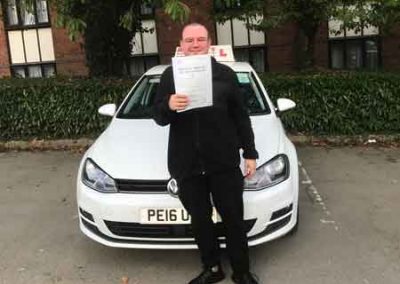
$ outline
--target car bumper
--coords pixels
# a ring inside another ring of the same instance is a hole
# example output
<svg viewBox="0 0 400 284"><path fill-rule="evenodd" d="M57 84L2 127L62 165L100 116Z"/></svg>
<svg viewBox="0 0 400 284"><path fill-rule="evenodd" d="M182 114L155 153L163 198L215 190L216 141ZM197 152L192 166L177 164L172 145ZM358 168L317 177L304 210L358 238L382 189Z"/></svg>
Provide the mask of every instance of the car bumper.
<svg viewBox="0 0 400 284"><path fill-rule="evenodd" d="M178 208L183 207L178 199L164 193L154 194L132 194L118 193L106 194L95 191L78 180L77 194L80 228L83 233L90 238L109 247L157 249L193 249L197 248L194 240L187 231L191 229L189 225L150 225L140 224L140 208ZM248 246L254 246L281 237L290 231L295 225L297 221L298 191L298 183L294 180L289 179L270 188L258 191L245 191L243 196L244 202L244 218L248 231ZM120 234L121 230L115 230L115 226L124 226L123 230L128 229L130 234ZM224 238L220 237L221 245L224 246Z"/></svg>

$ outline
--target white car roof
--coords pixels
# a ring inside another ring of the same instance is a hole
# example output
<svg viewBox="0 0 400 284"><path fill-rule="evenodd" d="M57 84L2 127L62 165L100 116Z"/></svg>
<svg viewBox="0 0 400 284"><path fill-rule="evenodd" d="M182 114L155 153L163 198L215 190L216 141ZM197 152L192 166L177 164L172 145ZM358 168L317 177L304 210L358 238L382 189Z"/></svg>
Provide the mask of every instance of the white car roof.
<svg viewBox="0 0 400 284"><path fill-rule="evenodd" d="M249 72L253 71L253 69L249 63L245 62L218 62L228 66L234 70L236 72ZM152 67L152 68L145 72L145 75L161 75L164 71L169 65L159 65Z"/></svg>

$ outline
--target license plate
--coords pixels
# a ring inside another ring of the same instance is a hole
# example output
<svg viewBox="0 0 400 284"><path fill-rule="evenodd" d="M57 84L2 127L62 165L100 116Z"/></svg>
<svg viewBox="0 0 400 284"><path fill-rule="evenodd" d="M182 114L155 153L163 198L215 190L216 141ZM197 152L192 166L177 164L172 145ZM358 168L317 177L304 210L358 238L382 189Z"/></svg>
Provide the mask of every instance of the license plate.
<svg viewBox="0 0 400 284"><path fill-rule="evenodd" d="M190 224L190 216L184 208L144 208L140 210L140 223L143 224ZM212 216L213 221L216 222L220 220L220 219L214 207L213 209Z"/></svg>

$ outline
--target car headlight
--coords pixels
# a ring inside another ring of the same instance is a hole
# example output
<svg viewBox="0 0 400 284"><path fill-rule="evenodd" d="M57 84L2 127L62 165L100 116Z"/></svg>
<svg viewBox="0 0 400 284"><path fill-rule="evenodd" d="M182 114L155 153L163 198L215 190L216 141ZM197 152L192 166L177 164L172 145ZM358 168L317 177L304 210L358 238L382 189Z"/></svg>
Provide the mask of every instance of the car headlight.
<svg viewBox="0 0 400 284"><path fill-rule="evenodd" d="M117 188L114 180L98 166L90 159L87 159L85 162L82 173L82 182L89 187L97 191L107 193L113 193L117 192Z"/></svg>
<svg viewBox="0 0 400 284"><path fill-rule="evenodd" d="M244 186L245 190L258 190L273 186L287 179L289 175L289 163L288 159L286 155L280 154L275 157L261 166L257 169L255 174L251 177L244 179Z"/></svg>

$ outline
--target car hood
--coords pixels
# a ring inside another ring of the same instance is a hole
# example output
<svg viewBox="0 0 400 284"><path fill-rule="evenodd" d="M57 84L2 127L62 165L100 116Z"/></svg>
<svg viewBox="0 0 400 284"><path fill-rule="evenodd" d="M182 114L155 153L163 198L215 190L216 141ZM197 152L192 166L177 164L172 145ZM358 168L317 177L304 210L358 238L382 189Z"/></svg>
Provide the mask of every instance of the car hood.
<svg viewBox="0 0 400 284"><path fill-rule="evenodd" d="M145 119L141 120L137 119L133 120L127 119L114 119L109 126L96 141L90 149L87 155L107 173L113 178L119 179L164 180L171 178L167 166L167 158L169 127L159 127L153 120ZM277 154L281 133L281 129L277 119L269 115L251 117L252 125L255 135L256 148L259 154L258 166L267 161Z"/></svg>

